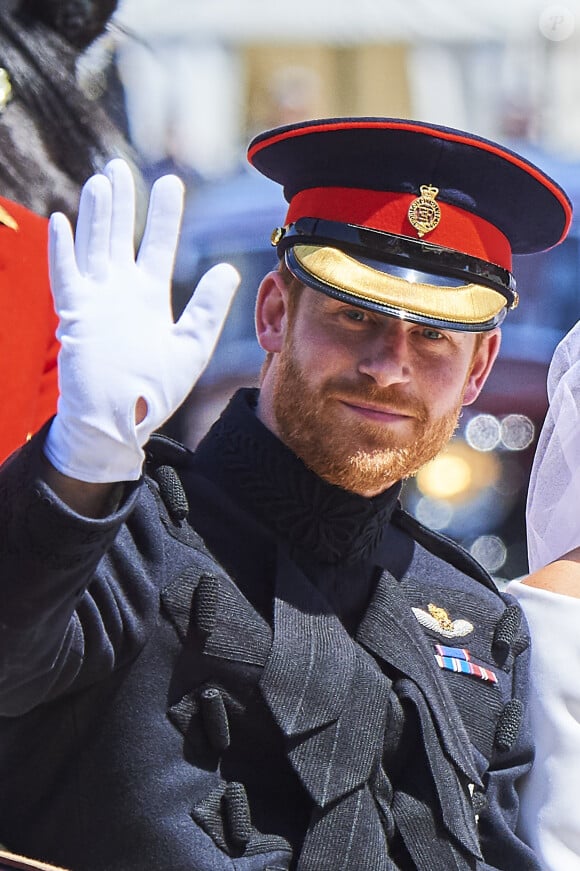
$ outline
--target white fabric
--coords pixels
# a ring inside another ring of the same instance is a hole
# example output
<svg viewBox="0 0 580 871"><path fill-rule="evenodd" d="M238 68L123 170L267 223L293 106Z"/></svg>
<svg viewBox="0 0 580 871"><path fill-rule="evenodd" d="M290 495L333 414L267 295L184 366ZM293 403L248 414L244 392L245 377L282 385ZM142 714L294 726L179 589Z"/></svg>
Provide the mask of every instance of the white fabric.
<svg viewBox="0 0 580 871"><path fill-rule="evenodd" d="M532 640L530 713L536 746L536 761L521 790L521 833L536 851L545 871L580 871L580 810L578 796L580 777L580 599L523 584L515 581L506 588L518 599L528 619ZM536 571L580 545L580 321L560 343L553 356L548 375L549 408L539 441L531 473L527 507L527 528L530 571Z"/></svg>
<svg viewBox="0 0 580 871"><path fill-rule="evenodd" d="M530 710L533 730L536 742L536 757L534 765L521 789L521 834L536 851L545 871L580 871L580 805L578 794L580 779L580 600L513 581L506 589L519 600L529 622L532 638L531 677L532 687Z"/></svg>
<svg viewBox="0 0 580 871"><path fill-rule="evenodd" d="M145 232L137 259L134 253L134 188L132 174L124 161L116 159L101 174L91 177L82 190L75 242L68 220L60 213L50 217L50 273L55 306L60 318L58 336L62 344L59 360L60 397L57 414L46 439L45 452L52 464L62 473L85 482L113 482L138 479L144 457L143 447L152 432L164 423L184 400L209 359L240 276L230 264L218 264L203 277L178 323L173 322L170 300L170 284L182 210L183 185L174 175L158 179L152 190ZM147 401L145 420L135 425L135 405L141 396Z"/></svg>
<svg viewBox="0 0 580 871"><path fill-rule="evenodd" d="M528 550L530 570L535 571L580 545L580 321L562 341L555 351L548 375L549 410L539 440L530 479L527 509Z"/></svg>

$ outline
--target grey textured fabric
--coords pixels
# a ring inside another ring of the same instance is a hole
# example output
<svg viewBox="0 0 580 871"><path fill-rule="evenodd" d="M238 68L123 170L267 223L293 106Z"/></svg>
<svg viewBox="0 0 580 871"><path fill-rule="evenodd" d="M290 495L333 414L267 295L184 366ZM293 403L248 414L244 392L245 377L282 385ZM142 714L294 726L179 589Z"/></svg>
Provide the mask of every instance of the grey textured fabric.
<svg viewBox="0 0 580 871"><path fill-rule="evenodd" d="M241 393L194 455L162 438L151 440L146 479L127 490L126 501L113 516L92 522L74 515L39 479L42 433L0 471L0 511L2 515L0 606L0 836L11 849L42 856L77 871L192 871L437 871L538 870L536 861L517 835L517 781L530 766L532 749L526 710L528 641L525 622L515 620L514 601L498 592L483 571L457 547L419 527L397 507L397 488L374 500L362 500L318 480L253 417L252 394ZM461 646L495 681L441 668L436 658L442 644ZM417 617L432 606L471 629L461 640L447 640L436 621L424 626ZM301 505L315 506L305 523Z"/></svg>

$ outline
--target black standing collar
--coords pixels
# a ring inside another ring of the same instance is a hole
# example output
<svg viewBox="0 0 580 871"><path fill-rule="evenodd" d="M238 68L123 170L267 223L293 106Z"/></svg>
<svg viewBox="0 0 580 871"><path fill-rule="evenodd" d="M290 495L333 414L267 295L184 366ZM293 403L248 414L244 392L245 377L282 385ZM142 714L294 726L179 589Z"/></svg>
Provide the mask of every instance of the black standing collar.
<svg viewBox="0 0 580 871"><path fill-rule="evenodd" d="M313 472L269 430L260 422L255 413L258 390L246 389L237 392L224 412L200 444L195 454L195 464L200 473L218 477L220 485L261 522L292 548L305 552L324 563L353 562L371 559L379 547L386 527L396 506L400 490L399 483L378 496L368 499L325 482Z"/></svg>

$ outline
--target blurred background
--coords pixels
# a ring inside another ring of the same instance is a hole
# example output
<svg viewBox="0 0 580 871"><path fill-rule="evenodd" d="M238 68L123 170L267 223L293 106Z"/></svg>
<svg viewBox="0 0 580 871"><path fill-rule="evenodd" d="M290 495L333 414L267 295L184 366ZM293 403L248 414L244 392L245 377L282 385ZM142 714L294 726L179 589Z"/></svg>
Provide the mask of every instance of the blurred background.
<svg viewBox="0 0 580 871"><path fill-rule="evenodd" d="M280 190L245 165L245 148L252 135L271 126L315 117L374 115L411 118L461 128L501 142L528 157L562 185L580 211L580 2L553 4L529 0L357 0L296 0L291 4L274 4L259 0L124 0L109 30L82 60L78 75L91 83L91 97L107 107L135 146L148 183L167 170L179 173L187 185L186 211L175 276L174 309L179 314L201 274L214 262L227 258L242 272L242 284L215 356L202 379L166 430L193 448L237 386L256 383L262 355L253 335L253 300L261 277L277 261L269 242L271 230L283 221L286 207ZM404 486L404 506L425 523L460 542L485 564L501 585L527 571L524 525L525 498L532 455L546 408L546 371L554 347L580 315L579 227L575 222L567 242L545 254L516 258L515 271L522 303L506 320L500 359L477 405L465 410L452 445Z"/></svg>

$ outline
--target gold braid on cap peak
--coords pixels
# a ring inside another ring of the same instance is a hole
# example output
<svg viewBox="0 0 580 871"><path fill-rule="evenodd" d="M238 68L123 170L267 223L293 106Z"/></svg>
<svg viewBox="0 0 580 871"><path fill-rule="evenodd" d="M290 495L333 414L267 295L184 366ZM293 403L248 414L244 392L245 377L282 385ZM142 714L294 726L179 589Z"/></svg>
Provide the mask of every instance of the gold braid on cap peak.
<svg viewBox="0 0 580 871"><path fill-rule="evenodd" d="M487 321L498 315L506 305L506 298L496 291L475 283L447 287L417 282L413 283L401 278L373 268L360 262L338 249L330 247L310 245L293 245L294 255L302 268L317 280L359 299L363 305L365 301L393 306L401 311L425 317L443 319L455 323L476 325Z"/></svg>

